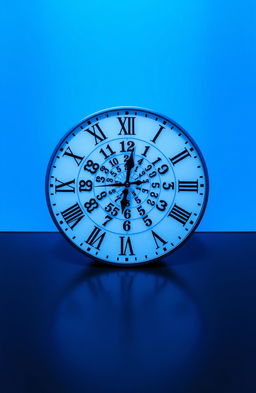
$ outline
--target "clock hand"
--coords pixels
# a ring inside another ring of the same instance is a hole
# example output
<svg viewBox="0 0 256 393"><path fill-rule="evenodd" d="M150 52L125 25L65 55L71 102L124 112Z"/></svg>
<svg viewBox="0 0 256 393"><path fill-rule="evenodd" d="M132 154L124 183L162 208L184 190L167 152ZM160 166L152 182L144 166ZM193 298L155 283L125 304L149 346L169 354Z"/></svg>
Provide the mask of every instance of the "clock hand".
<svg viewBox="0 0 256 393"><path fill-rule="evenodd" d="M99 185L93 187L125 187L126 185L126 183L114 183L112 184ZM147 180L142 181L140 180L136 180L138 181L129 182L128 185L140 185L144 183L146 183L149 181Z"/></svg>
<svg viewBox="0 0 256 393"><path fill-rule="evenodd" d="M134 166L134 157L133 159L134 152L134 148L131 152L130 156L126 163L127 172L126 173L125 189L123 191L123 197L120 203L122 211L123 214L128 202L127 197L129 193L130 180L130 176L131 170Z"/></svg>
<svg viewBox="0 0 256 393"><path fill-rule="evenodd" d="M122 211L123 214L126 207L128 204L127 196L129 192L128 188L125 188L123 191L123 197L120 203Z"/></svg>
<svg viewBox="0 0 256 393"><path fill-rule="evenodd" d="M134 160L134 148L131 152L130 156L126 163L127 170L126 177L126 182L128 185L130 178L130 174L132 169L135 165Z"/></svg>
<svg viewBox="0 0 256 393"><path fill-rule="evenodd" d="M149 182L148 178L147 180L143 180L142 182L142 180L138 180L133 182L128 183L131 185L135 184L133 185L140 185L144 183L148 183Z"/></svg>
<svg viewBox="0 0 256 393"><path fill-rule="evenodd" d="M106 184L105 184L94 186L95 187L124 187L125 185L124 183L120 183L116 182L118 183Z"/></svg>

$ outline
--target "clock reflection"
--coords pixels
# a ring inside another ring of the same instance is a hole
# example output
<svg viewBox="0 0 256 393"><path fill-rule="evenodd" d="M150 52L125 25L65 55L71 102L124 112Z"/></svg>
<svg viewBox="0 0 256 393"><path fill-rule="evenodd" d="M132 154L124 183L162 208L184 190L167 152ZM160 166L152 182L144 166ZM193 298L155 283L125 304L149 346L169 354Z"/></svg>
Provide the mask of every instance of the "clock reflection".
<svg viewBox="0 0 256 393"><path fill-rule="evenodd" d="M147 269L140 268L132 269L104 268L92 266L67 289L59 302L52 327L52 348L51 361L58 379L68 391L72 388L72 392L137 392L164 389L168 386L176 391L183 391L184 385L195 376L195 370L203 334L201 315L193 297L173 273L165 266ZM186 373L186 378L182 378L182 373Z"/></svg>

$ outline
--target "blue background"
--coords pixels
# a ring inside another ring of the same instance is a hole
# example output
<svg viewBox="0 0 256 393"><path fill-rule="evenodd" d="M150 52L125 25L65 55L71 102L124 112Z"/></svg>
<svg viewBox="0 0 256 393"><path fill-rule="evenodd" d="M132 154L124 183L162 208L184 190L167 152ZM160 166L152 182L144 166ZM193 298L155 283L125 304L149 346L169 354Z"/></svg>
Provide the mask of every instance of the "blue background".
<svg viewBox="0 0 256 393"><path fill-rule="evenodd" d="M13 231L55 230L46 206L44 192L44 180L47 164L54 147L67 130L85 116L100 109L122 105L131 105L144 107L163 113L181 124L195 139L202 151L208 165L211 187L208 207L203 221L198 229L208 231L234 231L255 230L255 200L256 184L254 180L255 160L255 135L256 41L255 16L256 6L254 1L168 1L132 0L128 2L110 1L38 1L2 3L0 21L1 59L0 65L1 85L1 211L0 230Z"/></svg>

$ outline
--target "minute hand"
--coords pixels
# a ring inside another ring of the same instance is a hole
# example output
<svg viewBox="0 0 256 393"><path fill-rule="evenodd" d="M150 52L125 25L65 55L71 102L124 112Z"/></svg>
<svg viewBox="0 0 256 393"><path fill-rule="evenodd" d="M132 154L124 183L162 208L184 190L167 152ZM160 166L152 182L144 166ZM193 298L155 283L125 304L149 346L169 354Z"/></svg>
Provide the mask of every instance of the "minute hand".
<svg viewBox="0 0 256 393"><path fill-rule="evenodd" d="M131 170L135 165L133 155L134 157L134 148L131 152L130 156L126 163L127 172L126 175L126 184L128 185L130 178L130 174Z"/></svg>

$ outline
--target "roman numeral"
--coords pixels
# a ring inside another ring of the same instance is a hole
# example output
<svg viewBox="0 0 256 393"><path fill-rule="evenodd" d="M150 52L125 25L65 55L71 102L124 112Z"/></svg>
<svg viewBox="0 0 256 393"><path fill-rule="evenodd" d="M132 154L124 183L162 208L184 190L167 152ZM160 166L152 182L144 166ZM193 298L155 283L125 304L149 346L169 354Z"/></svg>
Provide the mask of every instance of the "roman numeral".
<svg viewBox="0 0 256 393"><path fill-rule="evenodd" d="M156 143L157 138L158 138L161 133L163 129L164 129L166 128L160 125L160 128L159 129L152 140L150 140L154 143Z"/></svg>
<svg viewBox="0 0 256 393"><path fill-rule="evenodd" d="M118 120L121 126L121 129L118 135L122 135L122 133L125 135L135 135L135 117L127 117L121 118L123 117L117 117Z"/></svg>
<svg viewBox="0 0 256 393"><path fill-rule="evenodd" d="M179 179L178 184L178 191L189 191L198 192L198 181L180 181Z"/></svg>
<svg viewBox="0 0 256 393"><path fill-rule="evenodd" d="M110 157L112 155L116 153L116 152L112 150L111 146L108 143L105 149L100 149L99 153L100 151L101 155L102 153L105 159L106 159ZM108 153L106 151L107 149Z"/></svg>
<svg viewBox="0 0 256 393"><path fill-rule="evenodd" d="M62 214L63 218L69 227L72 229L77 225L84 216L83 212L80 207L78 203L76 203L67 209L60 213Z"/></svg>
<svg viewBox="0 0 256 393"><path fill-rule="evenodd" d="M73 158L78 166L80 165L84 157L80 156L77 155L73 153L70 147L69 146L63 155L69 156Z"/></svg>
<svg viewBox="0 0 256 393"><path fill-rule="evenodd" d="M63 182L55 178L55 181L59 183L60 184L55 184L55 192L75 192L75 179L67 182Z"/></svg>
<svg viewBox="0 0 256 393"><path fill-rule="evenodd" d="M104 232L99 228L95 226L93 230L86 241L86 243L90 245L99 250L103 240L106 234L106 232Z"/></svg>
<svg viewBox="0 0 256 393"><path fill-rule="evenodd" d="M121 245L120 243L120 245L121 251L119 255L127 255L127 250L129 253L129 255L135 255L133 251L133 250L130 237L128 237L120 236Z"/></svg>
<svg viewBox="0 0 256 393"><path fill-rule="evenodd" d="M157 233L152 230L153 231L151 231L156 245L156 249L158 249L160 246L159 247L159 242L163 243L162 244L161 246L162 246L166 244L168 242L166 241L160 237Z"/></svg>
<svg viewBox="0 0 256 393"><path fill-rule="evenodd" d="M169 216L173 218L183 224L183 226L186 224L190 217L192 213L187 212L187 211L175 204L170 213L169 212Z"/></svg>
<svg viewBox="0 0 256 393"><path fill-rule="evenodd" d="M170 161L171 161L173 165L175 165L182 160L189 156L190 156L190 154L186 148L183 151L171 158L170 157Z"/></svg>
<svg viewBox="0 0 256 393"><path fill-rule="evenodd" d="M99 125L99 123L96 123L90 128L85 129L85 131L94 136L95 141L95 145L96 145L108 138L107 137L102 130Z"/></svg>

